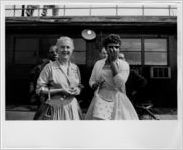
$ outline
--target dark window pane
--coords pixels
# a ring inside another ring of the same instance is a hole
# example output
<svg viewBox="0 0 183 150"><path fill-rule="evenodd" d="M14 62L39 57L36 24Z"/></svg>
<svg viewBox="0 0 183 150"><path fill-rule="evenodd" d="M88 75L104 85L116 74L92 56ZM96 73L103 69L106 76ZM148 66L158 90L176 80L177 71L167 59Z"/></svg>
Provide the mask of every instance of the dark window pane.
<svg viewBox="0 0 183 150"><path fill-rule="evenodd" d="M167 53L159 52L146 52L145 55L145 65L167 65Z"/></svg>
<svg viewBox="0 0 183 150"><path fill-rule="evenodd" d="M141 51L141 39L121 39L121 51Z"/></svg>
<svg viewBox="0 0 183 150"><path fill-rule="evenodd" d="M145 47L145 51L160 51L167 52L167 40L165 39L145 39L144 42Z"/></svg>
<svg viewBox="0 0 183 150"><path fill-rule="evenodd" d="M15 57L15 63L18 64L35 64L37 60L37 58L34 54L34 52L29 52L31 51L25 52L27 51L23 52L16 52Z"/></svg>
<svg viewBox="0 0 183 150"><path fill-rule="evenodd" d="M73 52L72 56L71 61L76 64L86 64L86 53L84 52Z"/></svg>
<svg viewBox="0 0 183 150"><path fill-rule="evenodd" d="M85 40L81 39L74 39L74 43L75 51L86 51L86 44Z"/></svg>
<svg viewBox="0 0 183 150"><path fill-rule="evenodd" d="M16 38L15 53L15 63L18 64L35 64L37 60L37 53L39 45L39 40L36 38Z"/></svg>
<svg viewBox="0 0 183 150"><path fill-rule="evenodd" d="M55 45L56 45L57 39L57 37L53 35L52 37L48 37L42 38L40 39L40 43L39 56L42 57L47 57L47 56L50 46Z"/></svg>
<svg viewBox="0 0 183 150"><path fill-rule="evenodd" d="M15 51L33 51L38 50L38 44L39 46L38 39L32 38L17 38L16 40L16 44Z"/></svg>
<svg viewBox="0 0 183 150"><path fill-rule="evenodd" d="M141 52L122 52L125 56L126 61L130 64L136 65L140 65L141 63Z"/></svg>

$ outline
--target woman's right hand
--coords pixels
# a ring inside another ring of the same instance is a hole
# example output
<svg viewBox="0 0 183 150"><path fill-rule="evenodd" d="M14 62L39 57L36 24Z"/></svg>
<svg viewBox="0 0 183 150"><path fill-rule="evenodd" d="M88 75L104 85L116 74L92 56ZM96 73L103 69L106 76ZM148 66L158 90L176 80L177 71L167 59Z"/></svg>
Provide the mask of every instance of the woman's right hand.
<svg viewBox="0 0 183 150"><path fill-rule="evenodd" d="M95 90L99 87L103 87L101 86L103 85L105 81L99 81L101 82L97 82L92 85L92 89Z"/></svg>

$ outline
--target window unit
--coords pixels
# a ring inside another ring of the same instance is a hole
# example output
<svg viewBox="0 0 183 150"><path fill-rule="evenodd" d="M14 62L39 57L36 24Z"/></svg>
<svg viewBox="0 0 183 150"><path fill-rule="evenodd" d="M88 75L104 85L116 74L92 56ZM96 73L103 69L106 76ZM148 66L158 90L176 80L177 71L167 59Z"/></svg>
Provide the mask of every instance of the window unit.
<svg viewBox="0 0 183 150"><path fill-rule="evenodd" d="M39 58L46 58L49 50L50 46L56 44L56 42L58 38L56 35L48 36L44 37L40 36L36 36L28 35L29 36L25 36L19 37L21 36L15 36L14 40L14 47L13 49L12 47L10 52L8 52L7 57L13 57L13 63L18 64L28 64L32 65L37 63ZM71 60L77 64L81 64L85 65L86 63L86 42L84 39L80 38L73 38L75 48L73 52L73 54Z"/></svg>
<svg viewBox="0 0 183 150"><path fill-rule="evenodd" d="M126 60L131 64L136 65L140 65L142 64L141 59L142 59L141 52L142 47L141 44L141 39L139 38L130 38L128 39L121 39L121 52L124 53L125 57Z"/></svg>
<svg viewBox="0 0 183 150"><path fill-rule="evenodd" d="M150 73L150 77L153 79L170 79L171 77L171 68L170 67L162 66L155 66L151 67Z"/></svg>
<svg viewBox="0 0 183 150"><path fill-rule="evenodd" d="M155 38L152 38L148 39L144 39L144 64L147 65L167 65L167 40L165 39Z"/></svg>
<svg viewBox="0 0 183 150"><path fill-rule="evenodd" d="M168 46L167 38L148 38L140 37L138 38L122 38L121 41L121 48L120 52L123 53L124 53L126 60L132 65L160 65L167 66L168 64Z"/></svg>

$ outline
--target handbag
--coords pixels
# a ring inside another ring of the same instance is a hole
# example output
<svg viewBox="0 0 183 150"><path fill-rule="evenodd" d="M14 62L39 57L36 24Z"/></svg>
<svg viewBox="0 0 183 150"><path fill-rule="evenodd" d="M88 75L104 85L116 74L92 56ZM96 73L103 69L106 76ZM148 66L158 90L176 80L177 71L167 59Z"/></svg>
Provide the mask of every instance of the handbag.
<svg viewBox="0 0 183 150"><path fill-rule="evenodd" d="M33 119L36 120L57 120L61 119L58 117L61 116L62 111L63 107L63 105L62 101L56 99L52 99L51 97L50 90L49 88L48 95L48 99L43 103L42 104L36 113ZM58 116L57 114L59 113L60 115Z"/></svg>
<svg viewBox="0 0 183 150"><path fill-rule="evenodd" d="M103 120L111 120L111 116L113 111L114 106L114 102L112 101L107 101L101 98L99 94L98 95L99 88L97 88L96 92L95 90L94 99L95 101L93 111L93 117L99 118Z"/></svg>

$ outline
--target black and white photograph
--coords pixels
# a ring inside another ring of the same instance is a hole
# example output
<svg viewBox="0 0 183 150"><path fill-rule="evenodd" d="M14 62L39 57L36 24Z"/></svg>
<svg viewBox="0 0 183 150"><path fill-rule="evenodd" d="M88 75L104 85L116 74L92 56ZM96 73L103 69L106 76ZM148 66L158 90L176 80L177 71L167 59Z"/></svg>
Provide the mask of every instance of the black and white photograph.
<svg viewBox="0 0 183 150"><path fill-rule="evenodd" d="M4 27L3 33L1 33L1 44L4 52L4 56L1 62L1 74L3 78L1 85L1 99L3 114L1 118L5 124L33 124L34 127L40 124L39 129L44 124L54 124L54 126L68 124L72 125L75 123L85 127L85 125L92 124L92 126L105 125L122 124L127 127L137 123L136 128L141 127L138 133L141 131L144 125L151 124L167 123L177 124L178 121L182 122L182 81L182 69L180 69L182 61L182 53L180 49L182 45L179 38L182 38L182 21L181 17L182 11L182 2L139 2L134 3L122 2L110 2L106 3L92 2L88 3L82 2L78 3L74 2L59 2L55 3L47 2L40 3L32 2L6 3L5 0L1 7L1 19L5 23L0 28ZM178 139L179 142L174 141L165 147L165 142L158 147L154 148L176 148L182 145ZM149 147L150 140L146 139L149 141L144 146L135 142L135 146L125 143L125 148L153 148ZM176 127L171 127L176 130L166 134L173 137L166 137L167 141L179 138ZM100 144L93 143L92 148L106 148L108 144L102 147L106 138ZM82 137L82 132L89 132L79 128L77 132L75 128L67 131L74 131ZM31 145L36 148L42 147L52 148L46 144L39 144ZM136 139L139 136L130 129L129 135L122 135L129 140L130 134L135 134ZM87 142L83 142L84 146L75 144L75 148L91 148L86 146ZM16 143L15 145L22 148L32 148L30 143L24 147ZM44 134L52 132L48 129L44 128ZM117 141L110 148L121 148L116 145ZM95 126L90 132L95 132L100 133L100 130L95 131ZM73 148L66 144L63 148ZM61 148L56 144L53 148ZM146 137L150 136L150 134L145 133ZM26 128L20 128L23 130L26 132ZM67 130L65 127L60 130ZM8 140L5 137L6 145ZM118 134L123 134L120 130ZM115 135L111 135L110 140Z"/></svg>
<svg viewBox="0 0 183 150"><path fill-rule="evenodd" d="M161 7L155 7L143 5L134 6L112 5L87 5L80 6L69 5L6 5L5 11L6 19L5 29L6 29L6 100L6 120L27 120L31 119L54 120L82 120L86 119L95 120L95 119L106 120L150 119L161 120L177 119L177 8L173 5L165 5Z"/></svg>

